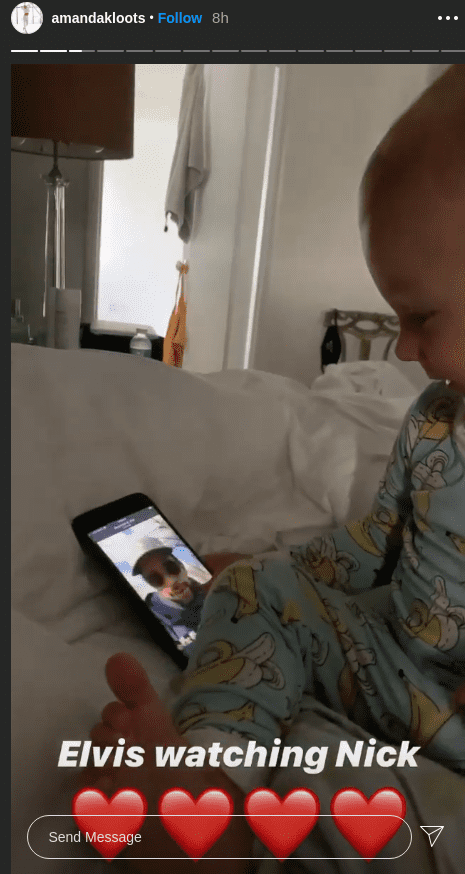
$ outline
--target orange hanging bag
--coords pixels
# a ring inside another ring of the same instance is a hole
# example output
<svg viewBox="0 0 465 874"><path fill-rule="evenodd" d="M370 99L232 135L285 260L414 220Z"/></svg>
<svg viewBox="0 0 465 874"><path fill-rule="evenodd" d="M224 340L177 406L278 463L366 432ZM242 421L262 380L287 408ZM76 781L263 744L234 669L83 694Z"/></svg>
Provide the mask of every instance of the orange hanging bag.
<svg viewBox="0 0 465 874"><path fill-rule="evenodd" d="M176 266L179 271L179 278L175 298L175 305L171 315L163 345L163 362L169 365L181 368L183 361L183 357L187 339L186 328L186 303L184 293L184 277L187 273L189 269L187 263L177 262Z"/></svg>

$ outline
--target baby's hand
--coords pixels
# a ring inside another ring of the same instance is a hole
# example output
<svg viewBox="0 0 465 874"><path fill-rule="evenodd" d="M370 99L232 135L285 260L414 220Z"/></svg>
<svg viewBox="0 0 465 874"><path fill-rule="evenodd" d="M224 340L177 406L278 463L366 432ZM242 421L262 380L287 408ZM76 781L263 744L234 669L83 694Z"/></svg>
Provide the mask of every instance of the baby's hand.
<svg viewBox="0 0 465 874"><path fill-rule="evenodd" d="M212 580L205 585L209 588L220 573L226 568L235 562L244 559L251 559L250 555L226 553L215 553L202 557L202 562L213 575Z"/></svg>

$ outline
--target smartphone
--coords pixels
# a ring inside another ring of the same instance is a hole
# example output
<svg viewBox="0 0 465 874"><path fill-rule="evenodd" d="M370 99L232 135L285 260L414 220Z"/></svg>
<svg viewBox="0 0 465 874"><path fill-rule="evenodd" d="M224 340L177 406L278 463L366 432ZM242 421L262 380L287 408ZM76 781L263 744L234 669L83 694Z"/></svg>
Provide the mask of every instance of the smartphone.
<svg viewBox="0 0 465 874"><path fill-rule="evenodd" d="M134 612L144 621L155 640L174 660L180 667L185 667L196 636L203 604L212 575L191 548L151 500L145 494L135 493L80 515L71 522L76 537L84 552L96 561L129 600Z"/></svg>

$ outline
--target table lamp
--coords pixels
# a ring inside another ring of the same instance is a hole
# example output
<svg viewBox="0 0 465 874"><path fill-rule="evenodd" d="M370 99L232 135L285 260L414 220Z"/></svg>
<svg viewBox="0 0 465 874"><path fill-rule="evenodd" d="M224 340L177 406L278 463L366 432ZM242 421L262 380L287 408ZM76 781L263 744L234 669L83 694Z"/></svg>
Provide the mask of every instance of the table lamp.
<svg viewBox="0 0 465 874"><path fill-rule="evenodd" d="M50 288L66 291L65 264L65 192L68 182L63 177L58 166L58 160L64 158L92 160L124 159L133 157L134 99L135 65L131 64L83 64L11 64L11 147L13 151L53 157L53 165L49 174L43 177L47 187L46 237L45 248L45 280L43 316L47 323Z"/></svg>

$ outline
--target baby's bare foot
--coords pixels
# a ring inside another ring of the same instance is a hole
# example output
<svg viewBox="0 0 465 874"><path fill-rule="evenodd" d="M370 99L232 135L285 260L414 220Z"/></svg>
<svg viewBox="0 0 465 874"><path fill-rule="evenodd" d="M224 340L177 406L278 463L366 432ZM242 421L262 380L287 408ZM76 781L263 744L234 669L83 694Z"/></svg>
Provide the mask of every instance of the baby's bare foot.
<svg viewBox="0 0 465 874"><path fill-rule="evenodd" d="M91 739L96 743L111 743L112 737L124 737L150 749L157 745L161 746L183 744L183 739L175 727L171 717L154 690L144 669L134 657L125 653L120 653L107 660L106 673L108 684L119 700L106 705L102 713L102 721L92 730Z"/></svg>
<svg viewBox="0 0 465 874"><path fill-rule="evenodd" d="M145 671L133 656L121 653L109 659L106 668L106 675L110 687L119 700L110 703L103 709L101 722L92 729L91 736L93 743L100 746L116 746L120 738L125 738L126 746L137 745L144 749L144 763L139 768L125 766L87 769L83 775L82 786L100 788L110 799L119 789L134 788L142 792L147 801L149 816L140 829L146 860L130 858L140 853L140 845L129 847L124 854L131 866L141 871L165 873L168 863L172 874L187 874L191 871L200 874L204 871L203 862L191 862L164 829L157 816L159 800L165 792L176 787L187 789L195 799L212 786L220 787L229 793L238 809L243 806L243 795L219 769L203 768L157 768L155 764L154 746L185 746L186 742L174 725L171 717L152 686ZM244 857L248 858L252 842L252 835L243 817L233 818L228 830L207 854L214 857L231 857L231 839L239 848L237 854L242 859L225 859L222 865L223 874L240 874L247 869ZM205 860L210 874L213 862Z"/></svg>

